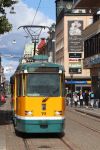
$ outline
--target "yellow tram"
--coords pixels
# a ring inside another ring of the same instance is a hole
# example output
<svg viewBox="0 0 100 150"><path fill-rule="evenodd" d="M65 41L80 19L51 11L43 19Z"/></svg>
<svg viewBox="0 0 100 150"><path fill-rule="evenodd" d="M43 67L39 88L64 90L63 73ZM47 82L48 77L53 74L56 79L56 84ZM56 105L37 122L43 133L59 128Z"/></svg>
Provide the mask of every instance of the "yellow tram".
<svg viewBox="0 0 100 150"><path fill-rule="evenodd" d="M48 57L40 55L37 55L23 63L23 62L20 63L14 74L11 78L11 83L12 103L13 117L16 130L21 132L30 133L62 133L64 129L64 124L65 116L64 118L65 104L64 91L65 87L64 86L65 82L64 75L64 68L60 65L52 63L46 61Z"/></svg>

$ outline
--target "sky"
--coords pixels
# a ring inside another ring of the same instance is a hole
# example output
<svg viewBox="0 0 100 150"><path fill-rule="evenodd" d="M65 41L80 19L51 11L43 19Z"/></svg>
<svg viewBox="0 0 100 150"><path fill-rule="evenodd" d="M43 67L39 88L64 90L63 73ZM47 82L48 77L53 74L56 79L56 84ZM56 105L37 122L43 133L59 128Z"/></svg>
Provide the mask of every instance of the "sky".
<svg viewBox="0 0 100 150"><path fill-rule="evenodd" d="M9 21L13 26L12 32L11 30L10 32L3 34L5 35L0 35L0 51L2 58L2 65L4 68L4 72L7 80L9 80L11 75L13 74L17 67L19 63L19 58L16 57L21 57L23 54L25 44L30 42L30 39L25 37L26 35L25 31L22 29L18 29L19 26L28 25L32 25L32 23L36 25L42 25L51 26L54 22L55 24L55 0L41 0L40 6L38 10L37 15L36 12L36 10L38 7L40 0L19 0L19 1L14 7L16 13L14 14L10 14L10 9L12 8L6 8L6 14ZM36 13L36 17L35 18L33 23L33 20L33 19ZM47 33L47 31L43 31L45 32L46 35ZM16 58L11 57L11 56L15 56Z"/></svg>

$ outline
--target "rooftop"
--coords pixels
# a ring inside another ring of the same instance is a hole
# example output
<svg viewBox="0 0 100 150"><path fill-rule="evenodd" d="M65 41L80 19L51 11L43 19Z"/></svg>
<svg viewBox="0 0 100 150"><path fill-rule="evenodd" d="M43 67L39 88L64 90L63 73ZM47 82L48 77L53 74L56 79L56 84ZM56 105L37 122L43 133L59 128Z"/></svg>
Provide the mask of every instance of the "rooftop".
<svg viewBox="0 0 100 150"><path fill-rule="evenodd" d="M95 8L100 8L100 0L75 0L75 5L72 7L81 9L83 8L89 8L87 9Z"/></svg>

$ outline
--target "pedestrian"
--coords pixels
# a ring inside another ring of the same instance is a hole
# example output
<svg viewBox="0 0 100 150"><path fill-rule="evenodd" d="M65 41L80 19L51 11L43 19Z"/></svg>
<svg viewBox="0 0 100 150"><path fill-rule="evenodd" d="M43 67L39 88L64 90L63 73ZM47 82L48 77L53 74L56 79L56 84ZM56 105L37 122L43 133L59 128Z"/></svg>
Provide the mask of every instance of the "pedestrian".
<svg viewBox="0 0 100 150"><path fill-rule="evenodd" d="M87 90L86 90L84 94L84 99L86 108L88 108L89 102L89 94Z"/></svg>
<svg viewBox="0 0 100 150"><path fill-rule="evenodd" d="M89 97L90 95L90 102L92 109L94 105L94 95L93 91L91 91Z"/></svg>
<svg viewBox="0 0 100 150"><path fill-rule="evenodd" d="M98 101L98 108L100 108L100 98Z"/></svg>
<svg viewBox="0 0 100 150"><path fill-rule="evenodd" d="M79 96L80 107L83 107L83 95L82 91L80 91Z"/></svg>
<svg viewBox="0 0 100 150"><path fill-rule="evenodd" d="M74 102L76 108L77 106L78 100L79 98L77 94L78 93L74 93L73 96L73 98Z"/></svg>

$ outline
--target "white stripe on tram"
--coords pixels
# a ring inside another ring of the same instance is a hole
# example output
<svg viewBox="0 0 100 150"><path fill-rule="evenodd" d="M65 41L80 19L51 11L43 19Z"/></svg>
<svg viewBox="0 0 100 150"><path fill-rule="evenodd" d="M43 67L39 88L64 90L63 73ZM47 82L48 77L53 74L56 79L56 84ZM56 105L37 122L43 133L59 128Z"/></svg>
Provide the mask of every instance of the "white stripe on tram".
<svg viewBox="0 0 100 150"><path fill-rule="evenodd" d="M17 119L26 120L64 120L66 118L64 117L59 116L57 117L28 117L24 116L26 117L22 116L15 115L15 116Z"/></svg>

